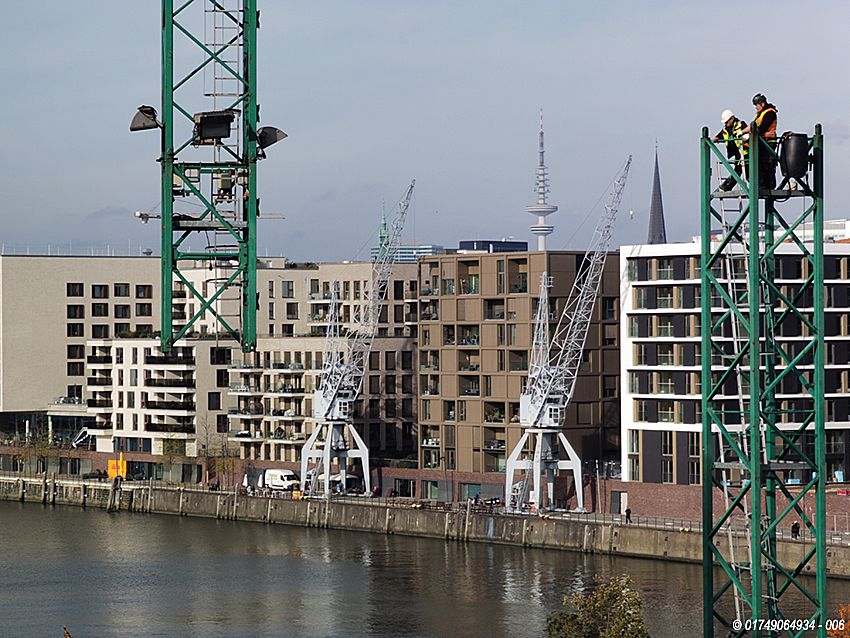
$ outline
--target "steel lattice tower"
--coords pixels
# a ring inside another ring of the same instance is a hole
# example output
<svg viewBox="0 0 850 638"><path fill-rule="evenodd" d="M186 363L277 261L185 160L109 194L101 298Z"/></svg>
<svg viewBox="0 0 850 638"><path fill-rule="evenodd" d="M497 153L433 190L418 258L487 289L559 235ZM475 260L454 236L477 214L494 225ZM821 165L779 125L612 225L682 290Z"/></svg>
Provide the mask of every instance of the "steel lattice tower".
<svg viewBox="0 0 850 638"><path fill-rule="evenodd" d="M746 621L797 619L801 611L787 612L788 594L796 589L808 603L807 616L821 626L826 622L825 408L823 192L823 142L820 124L812 136L796 136L804 154L804 176L796 178L797 188L784 176L775 191L759 188L759 155L777 152L753 131L749 143L749 182L738 175L736 190L711 192L711 162L716 162L733 176L735 167L726 157L724 143L715 144L704 128L701 143L701 228L702 432L704 637L713 636L716 620L729 628L729 636L800 636L803 630L778 631L747 627ZM792 285L780 282L778 249L795 244L802 260L799 281ZM776 529L789 516L802 522L808 542L792 553ZM784 479L791 470L801 473L800 485L789 488ZM814 519L802 507L804 496L814 494ZM788 383L801 390L794 398L779 396ZM716 513L713 501L720 491L725 497L725 507ZM744 627L734 630L730 598ZM732 521L744 519L747 524L736 531ZM816 635L827 636L823 626Z"/></svg>
<svg viewBox="0 0 850 638"><path fill-rule="evenodd" d="M193 330L196 321L207 312L213 313L222 332L239 340L245 353L256 347L256 257L258 208L256 164L261 154L263 131L257 129L258 111L256 84L256 38L258 23L256 0L183 0L176 9L173 0L162 0L162 122L155 122L162 132L161 169L161 250L162 260L161 349L168 352L177 340ZM185 277L180 268L187 263L205 263L211 273L200 291ZM172 304L184 302L188 291L197 301L194 313L175 312Z"/></svg>

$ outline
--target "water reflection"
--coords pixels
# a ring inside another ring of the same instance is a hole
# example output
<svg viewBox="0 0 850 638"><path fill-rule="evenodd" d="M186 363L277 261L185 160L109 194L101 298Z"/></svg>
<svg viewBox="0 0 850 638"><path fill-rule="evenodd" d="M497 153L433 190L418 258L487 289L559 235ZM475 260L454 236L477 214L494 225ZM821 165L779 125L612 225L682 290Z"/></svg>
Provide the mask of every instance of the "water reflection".
<svg viewBox="0 0 850 638"><path fill-rule="evenodd" d="M606 578L629 572L643 595L648 628L655 638L701 635L700 566L425 539L152 515L107 514L103 511L0 502L0 551L3 559L0 577L6 634L22 636L52 635L65 623L76 637L157 635L187 637L300 636L363 636L516 637L541 635L546 613L559 608L564 595L587 589L595 572ZM850 592L845 583L829 586L844 601Z"/></svg>

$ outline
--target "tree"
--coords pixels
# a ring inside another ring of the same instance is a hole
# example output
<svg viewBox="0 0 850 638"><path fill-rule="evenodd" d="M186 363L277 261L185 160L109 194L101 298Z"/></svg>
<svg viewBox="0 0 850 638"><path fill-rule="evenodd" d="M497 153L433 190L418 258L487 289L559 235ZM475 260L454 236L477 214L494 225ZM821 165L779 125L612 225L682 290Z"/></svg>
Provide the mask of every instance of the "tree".
<svg viewBox="0 0 850 638"><path fill-rule="evenodd" d="M548 615L546 621L546 635L550 638L651 638L644 625L641 608L642 604L639 592L631 588L632 582L630 577L613 577L607 582L597 575L593 577L596 584L596 588L587 595L577 594L564 598L564 605L572 606L576 611L572 612L563 611L553 612Z"/></svg>
<svg viewBox="0 0 850 638"><path fill-rule="evenodd" d="M839 607L839 621L843 621L837 628L829 630L827 635L831 638L850 638L850 603Z"/></svg>

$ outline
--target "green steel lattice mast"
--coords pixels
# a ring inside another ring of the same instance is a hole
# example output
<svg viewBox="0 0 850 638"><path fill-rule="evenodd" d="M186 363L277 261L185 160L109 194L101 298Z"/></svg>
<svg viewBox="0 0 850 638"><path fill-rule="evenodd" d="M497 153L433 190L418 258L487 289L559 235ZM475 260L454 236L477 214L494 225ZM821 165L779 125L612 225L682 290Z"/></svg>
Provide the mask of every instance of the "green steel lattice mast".
<svg viewBox="0 0 850 638"><path fill-rule="evenodd" d="M701 140L701 222L702 432L704 636L714 636L714 626L722 623L724 636L802 636L802 629L771 631L757 625L762 620L800 619L799 607L789 613L787 602L794 591L806 601L805 617L823 626L826 622L825 409L824 333L823 140L819 124L813 136L797 136L810 168L793 189L788 177L783 177L776 190L759 189L759 155L776 152L754 133L750 138L749 183L739 176L733 192L711 190L711 162L716 162L732 175L734 167L725 156L724 143L714 144L705 128ZM727 526L744 515L750 528L748 558L732 560L725 548ZM802 260L802 282L792 286L778 284L778 251L795 245ZM806 542L795 545L799 552L790 552L777 527L790 524L787 518L801 520ZM713 501L725 476L730 497L725 508L715 513ZM786 382L802 389L795 400L777 397ZM815 516L807 515L802 499L814 494ZM736 619L729 599L738 595L743 613ZM789 488L785 480L792 472L801 477L799 488ZM737 342L729 339L732 321L741 332ZM732 214L723 210L723 202L735 202ZM729 285L733 279L745 282L742 286ZM743 388L743 401L739 402L738 388ZM825 626L816 635L826 636ZM730 270L729 263L742 264ZM800 335L791 340L782 337Z"/></svg>
<svg viewBox="0 0 850 638"><path fill-rule="evenodd" d="M161 349L168 352L178 339L192 331L196 321L208 311L215 316L222 331L239 340L245 353L256 347L256 290L258 115L256 84L256 39L258 24L256 0L184 0L175 8L173 0L163 0L162 41L162 205L161 245L162 267ZM197 262L227 266L224 275L198 290L181 272L181 264ZM188 289L199 303L192 316L172 312L175 299L183 301ZM240 309L225 317L220 307L234 290L239 298L231 303ZM175 212L175 200L194 205L189 213ZM191 108L202 97L207 110ZM192 156L193 161L182 161L182 155Z"/></svg>

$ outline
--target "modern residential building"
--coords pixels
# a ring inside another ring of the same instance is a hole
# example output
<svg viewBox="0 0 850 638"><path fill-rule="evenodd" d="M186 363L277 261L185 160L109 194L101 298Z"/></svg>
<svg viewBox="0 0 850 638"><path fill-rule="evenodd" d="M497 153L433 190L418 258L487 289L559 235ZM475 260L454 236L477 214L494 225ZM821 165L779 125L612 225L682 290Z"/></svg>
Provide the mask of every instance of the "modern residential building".
<svg viewBox="0 0 850 638"><path fill-rule="evenodd" d="M148 257L94 257L2 255L0 259L0 438L23 438L49 428L57 438L70 436L89 420L85 404L86 370L86 342L90 339L109 339L118 334L151 333L159 323L159 259Z"/></svg>
<svg viewBox="0 0 850 638"><path fill-rule="evenodd" d="M519 420L519 397L526 380L533 337L536 306L542 273L546 272L554 279L549 295L553 328L561 313L585 253L577 251L560 252L524 252L441 255L419 259L419 413L421 428L420 468L435 470L423 486L424 494L443 493L445 483L454 482L454 472L468 474L460 486L460 496L503 496L506 457L522 436ZM567 437L584 461L615 459L619 453L619 292L617 255L612 255L606 265L585 348L584 359L575 393L567 412L565 429Z"/></svg>
<svg viewBox="0 0 850 638"><path fill-rule="evenodd" d="M239 444L241 458L262 461L300 462L302 447L314 429L312 395L320 378L333 282L338 281L341 322L349 329L353 328L371 280L372 264L367 261L354 263L303 265L278 271L261 286L261 314L268 310L270 331L258 340L257 352L244 355L234 352L230 370L230 395L237 400L229 413L231 441ZM417 265L397 263L389 283L388 297L380 317L378 331L368 363L361 396L357 404L354 421L373 455L395 457L415 455L417 451L415 364ZM276 318L281 322L279 332L272 322Z"/></svg>
<svg viewBox="0 0 850 638"><path fill-rule="evenodd" d="M649 483L696 484L701 483L700 460L702 446L701 385L701 335L700 244L698 239L690 243L657 244L621 247L619 276L622 283L621 363L622 456L623 480ZM833 232L832 241L825 244L826 388L827 457L830 480L843 480L850 471L850 460L846 453L850 439L850 378L847 371L850 354L850 244L844 243L844 222L825 222ZM777 253L777 282L792 298L807 276L806 262L794 244L788 242ZM745 284L744 256L725 261L720 278L741 290ZM787 407L803 399L798 380L790 375L784 379L777 398ZM799 321L785 321L779 340L793 350L795 340L804 335L805 326ZM730 410L739 410L739 397L749 391L730 381L721 400L728 402ZM716 355L712 361L713 370L724 371L724 362ZM718 296L711 304L722 313L723 300ZM724 334L732 348L734 335L730 329ZM792 469L786 478L797 481Z"/></svg>

